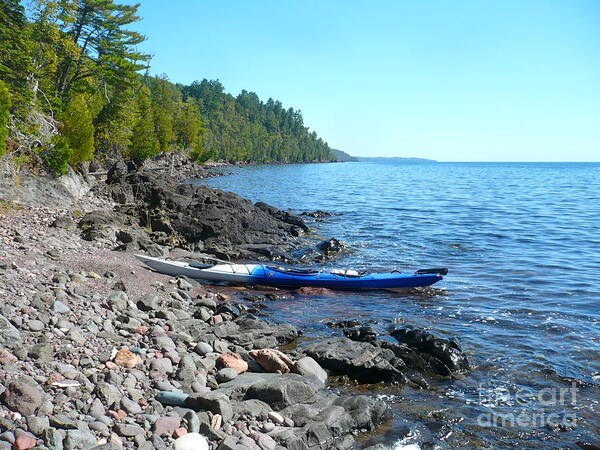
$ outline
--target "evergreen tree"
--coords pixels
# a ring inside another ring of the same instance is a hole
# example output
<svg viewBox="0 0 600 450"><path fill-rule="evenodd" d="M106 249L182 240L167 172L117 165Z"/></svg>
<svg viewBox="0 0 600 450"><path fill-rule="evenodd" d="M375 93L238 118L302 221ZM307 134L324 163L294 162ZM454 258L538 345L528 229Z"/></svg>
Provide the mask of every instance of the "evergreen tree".
<svg viewBox="0 0 600 450"><path fill-rule="evenodd" d="M71 157L69 162L72 167L76 167L79 163L93 159L94 153L94 127L92 121L92 117L86 99L82 94L77 94L68 105L62 117L64 124L63 128L61 132L66 138L70 148L72 149Z"/></svg>
<svg viewBox="0 0 600 450"><path fill-rule="evenodd" d="M8 136L8 130L9 114L11 106L11 101L8 89L4 83L0 80L0 158L4 155L6 151L6 143Z"/></svg>
<svg viewBox="0 0 600 450"><path fill-rule="evenodd" d="M0 0L0 80L5 81L10 88L16 102L21 103L29 102L31 96L28 87L27 75L30 71L31 64L30 47L31 42L28 38L28 26L23 7L18 0Z"/></svg>
<svg viewBox="0 0 600 450"><path fill-rule="evenodd" d="M175 122L174 126L178 147L189 152L192 157L197 160L202 160L204 156L202 145L202 126L199 109L193 99L190 99L180 106L175 117Z"/></svg>
<svg viewBox="0 0 600 450"><path fill-rule="evenodd" d="M133 128L133 133L128 154L130 158L138 162L150 157L157 155L160 151L160 145L157 137L155 133L153 111L150 91L148 87L142 85L137 94L137 105L138 109L137 120Z"/></svg>
<svg viewBox="0 0 600 450"><path fill-rule="evenodd" d="M149 80L149 86L152 92L152 99L155 129L160 146L160 151L163 152L169 151L174 144L176 139L174 131L174 118L176 111L181 104L181 93L177 87L168 81L165 75L161 77L155 77Z"/></svg>
<svg viewBox="0 0 600 450"><path fill-rule="evenodd" d="M68 139L62 135L56 135L52 142L54 144L40 154L47 167L55 176L58 176L66 174L68 170L69 162L72 158L73 151L69 145Z"/></svg>
<svg viewBox="0 0 600 450"><path fill-rule="evenodd" d="M96 146L99 151L111 151L126 154L131 144L131 139L133 132L133 128L137 121L137 104L135 94L131 88L124 90L119 90L112 96L110 101L104 104L101 109L94 122L96 132L95 137Z"/></svg>
<svg viewBox="0 0 600 450"><path fill-rule="evenodd" d="M132 5L117 4L112 0L86 0L70 1L66 0L61 2L60 19L63 31L79 46L80 50L76 56L68 56L61 62L56 79L56 90L59 96L64 97L76 83L94 76L97 82L124 87L129 86L136 81L136 73L147 66L148 56L138 52L134 47L145 40L144 36L125 27L141 19L136 14L140 4Z"/></svg>

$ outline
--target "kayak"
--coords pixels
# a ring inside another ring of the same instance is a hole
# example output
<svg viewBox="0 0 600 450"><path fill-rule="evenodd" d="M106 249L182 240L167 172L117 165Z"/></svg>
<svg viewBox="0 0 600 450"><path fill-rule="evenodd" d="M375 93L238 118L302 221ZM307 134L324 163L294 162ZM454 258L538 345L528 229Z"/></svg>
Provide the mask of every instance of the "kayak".
<svg viewBox="0 0 600 450"><path fill-rule="evenodd" d="M275 263L259 264L232 264L228 263L210 264L197 264L167 260L141 255L135 255L137 259L155 271L172 276L184 276L199 279L237 284L257 284L270 286L295 288L302 287L318 287L338 289L385 289L429 286L443 279L449 270L444 268L434 269L421 269L412 274L394 271L385 273L371 273L337 269L317 270L280 266Z"/></svg>

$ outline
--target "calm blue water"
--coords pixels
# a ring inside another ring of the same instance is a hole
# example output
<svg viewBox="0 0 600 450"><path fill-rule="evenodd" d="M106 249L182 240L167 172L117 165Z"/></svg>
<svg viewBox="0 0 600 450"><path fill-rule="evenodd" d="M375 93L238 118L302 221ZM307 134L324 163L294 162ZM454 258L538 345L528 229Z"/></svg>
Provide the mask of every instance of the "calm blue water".
<svg viewBox="0 0 600 450"><path fill-rule="evenodd" d="M332 298L304 297L270 305L276 317L302 326L309 335L321 336L332 333L322 322L350 318L376 321L381 332L391 323L408 324L458 338L476 368L459 380L436 380L432 390L386 389L379 391L394 404L395 418L392 424L366 442L381 440L391 445L422 444L432 432L435 440L444 437L440 445L454 448L474 446L555 448L574 445L576 441L600 442L600 229L600 164L524 163L457 163L415 164L358 162L354 163L248 167L234 170L234 175L209 180L210 185L296 212L324 210L342 214L313 225L320 235L344 240L356 250L335 263L340 266L383 267L413 270L424 267L450 267L450 275L435 287L444 288L431 296L410 296L387 293L336 293ZM418 424L413 436L403 440L405 422Z"/></svg>

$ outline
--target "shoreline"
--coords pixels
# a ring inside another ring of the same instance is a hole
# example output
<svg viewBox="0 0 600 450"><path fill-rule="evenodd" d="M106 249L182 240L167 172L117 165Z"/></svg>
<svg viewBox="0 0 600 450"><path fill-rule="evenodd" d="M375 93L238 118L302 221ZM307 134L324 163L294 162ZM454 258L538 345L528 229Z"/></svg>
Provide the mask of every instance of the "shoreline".
<svg viewBox="0 0 600 450"><path fill-rule="evenodd" d="M425 334L406 332L396 345L379 340L359 324L345 324L344 337L323 340L279 354L273 351L285 344L293 343L302 331L285 324L271 325L255 317L264 301L284 300L289 291L266 292L247 288L204 286L192 280L175 279L140 268L131 254L131 241L114 250L106 232L113 225L103 217L101 225L93 221L87 230L80 224L91 213L84 209L22 208L6 202L0 220L2 246L0 268L6 281L0 334L13 336L0 342L6 349L1 352L0 370L7 380L17 380L35 391L28 394L40 400L32 419L15 386L5 382L0 409L0 418L10 434L0 436L0 443L33 442L49 445L51 441L109 443L118 447L159 448L177 443L186 433L193 437L198 432L208 438L211 448L231 448L223 445L296 448L350 448L357 445L353 435L369 430L377 434L377 426L390 418L387 405L374 398L349 392L339 395L326 388L322 378L341 375L369 384L388 380L426 388L426 377L449 369L427 351L422 342L436 338ZM197 402L192 405L166 405L157 400L160 390L190 392ZM280 210L260 208L251 212L278 218L278 226L292 234L300 224L292 215L283 216ZM437 344L446 346L447 356L461 356L440 339ZM195 253L181 249L179 256L193 257ZM419 357L419 363L410 368L405 362ZM311 391L311 398L297 397L298 392ZM94 231L100 232L90 240L80 238ZM99 205L95 199L86 208L93 211ZM252 356L252 350L269 350ZM467 369L468 365L454 368L458 372ZM40 416L50 415L48 423Z"/></svg>

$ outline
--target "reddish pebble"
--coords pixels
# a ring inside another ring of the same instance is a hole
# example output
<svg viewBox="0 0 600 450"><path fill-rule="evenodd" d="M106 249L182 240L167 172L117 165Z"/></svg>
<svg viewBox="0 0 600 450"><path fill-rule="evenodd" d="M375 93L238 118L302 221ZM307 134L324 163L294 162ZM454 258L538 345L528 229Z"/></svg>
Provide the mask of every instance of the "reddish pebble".
<svg viewBox="0 0 600 450"><path fill-rule="evenodd" d="M7 350L0 350L0 364L5 365L13 364L17 362L19 360Z"/></svg>
<svg viewBox="0 0 600 450"><path fill-rule="evenodd" d="M47 380L47 384L50 385L53 383L60 382L65 380L65 377L61 375L62 374L55 372L51 372L53 373L50 373Z"/></svg>
<svg viewBox="0 0 600 450"><path fill-rule="evenodd" d="M135 333L142 335L146 335L148 333L149 329L148 327L144 326L139 326L134 329Z"/></svg>
<svg viewBox="0 0 600 450"><path fill-rule="evenodd" d="M114 363L110 361L107 361L105 364L106 367L112 370L114 370L118 369L119 366L118 366Z"/></svg>
<svg viewBox="0 0 600 450"><path fill-rule="evenodd" d="M174 431L173 436L174 438L178 438L183 436L187 434L188 432L185 428L181 427L179 428L178 428Z"/></svg>
<svg viewBox="0 0 600 450"><path fill-rule="evenodd" d="M14 444L14 448L18 450L23 450L32 448L36 446L37 442L33 437L25 435L22 435L17 437Z"/></svg>
<svg viewBox="0 0 600 450"><path fill-rule="evenodd" d="M159 359L164 357L164 354L160 352L156 352L154 356L154 357Z"/></svg>
<svg viewBox="0 0 600 450"><path fill-rule="evenodd" d="M127 368L132 369L142 362L139 356L135 354L128 349L122 348L117 353L114 358L114 363L120 366Z"/></svg>
<svg viewBox="0 0 600 450"><path fill-rule="evenodd" d="M212 316L212 320L214 324L217 324L223 322L223 319L221 315L219 314Z"/></svg>
<svg viewBox="0 0 600 450"><path fill-rule="evenodd" d="M139 405L144 408L148 406L148 403L146 399L145 398L141 398L138 402Z"/></svg>
<svg viewBox="0 0 600 450"><path fill-rule="evenodd" d="M120 409L118 411L110 410L109 409L108 414L116 420L121 420L127 416L127 414L124 410Z"/></svg>

